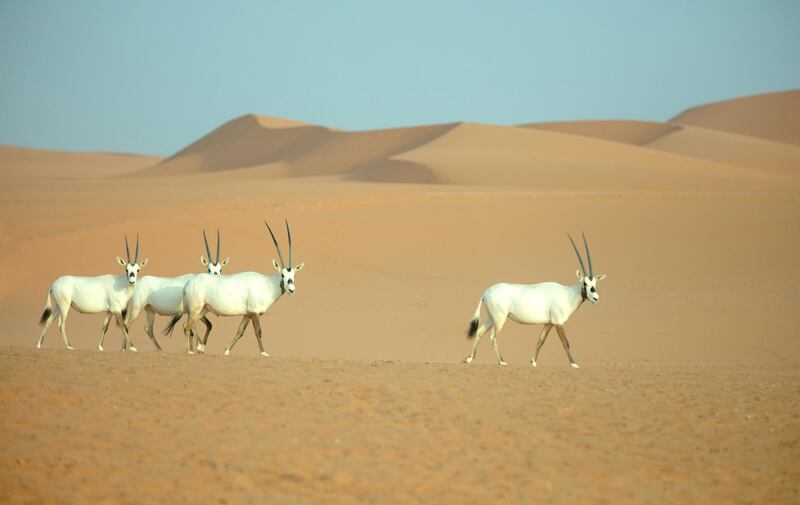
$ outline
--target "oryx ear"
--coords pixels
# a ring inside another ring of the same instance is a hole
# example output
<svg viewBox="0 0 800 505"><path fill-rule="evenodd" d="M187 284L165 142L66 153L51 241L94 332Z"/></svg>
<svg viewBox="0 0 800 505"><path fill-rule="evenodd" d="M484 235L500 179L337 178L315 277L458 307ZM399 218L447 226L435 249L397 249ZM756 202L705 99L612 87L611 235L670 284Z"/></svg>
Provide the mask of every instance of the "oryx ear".
<svg viewBox="0 0 800 505"><path fill-rule="evenodd" d="M604 279L608 276L605 274L600 274L596 276L596 280L599 281Z"/></svg>
<svg viewBox="0 0 800 505"><path fill-rule="evenodd" d="M295 266L294 269L297 271L301 270L304 266L304 263L300 263L300 264Z"/></svg>
<svg viewBox="0 0 800 505"><path fill-rule="evenodd" d="M116 258L118 263L122 266L125 267L126 265L126 263L121 257L117 256Z"/></svg>
<svg viewBox="0 0 800 505"><path fill-rule="evenodd" d="M221 265L224 266L228 264L231 258L227 257L222 261Z"/></svg>
<svg viewBox="0 0 800 505"><path fill-rule="evenodd" d="M577 277L579 280L583 278L583 276L580 270L576 270L576 273Z"/></svg>
<svg viewBox="0 0 800 505"><path fill-rule="evenodd" d="M140 265L140 267L142 267L146 266L149 260L149 258L145 258L143 262Z"/></svg>
<svg viewBox="0 0 800 505"><path fill-rule="evenodd" d="M200 260L202 265L207 266L208 264L208 260L205 258L206 257L201 255Z"/></svg>
<svg viewBox="0 0 800 505"><path fill-rule="evenodd" d="M279 272L282 270L279 265L277 261L274 258L273 260L273 265L275 269Z"/></svg>

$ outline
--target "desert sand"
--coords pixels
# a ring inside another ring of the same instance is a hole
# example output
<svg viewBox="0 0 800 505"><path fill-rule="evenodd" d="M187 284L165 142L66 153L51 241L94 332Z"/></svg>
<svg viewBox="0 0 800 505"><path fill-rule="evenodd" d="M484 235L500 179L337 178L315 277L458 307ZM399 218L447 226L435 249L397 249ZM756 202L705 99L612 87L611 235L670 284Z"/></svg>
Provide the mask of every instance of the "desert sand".
<svg viewBox="0 0 800 505"><path fill-rule="evenodd" d="M2 499L8 502L195 502L201 498L229 503L406 502L544 501L578 503L797 502L800 455L800 338L796 303L800 282L800 90L697 106L664 123L611 120L507 126L459 123L352 132L253 114L234 119L167 158L99 153L64 153L0 146L0 354L2 365ZM259 358L250 328L227 361L221 354L239 320L215 317L207 356L184 356L182 336L158 337L166 352L158 355L143 330L144 315L130 329L140 353L119 353L120 329L110 329L104 354L95 351L103 315L70 314L66 330L77 351L67 352L54 325L40 351L34 349L48 288L57 276L117 273L115 256L124 254L123 234L141 235L142 255L151 258L142 275L172 275L201 271L202 231L222 230L222 255L232 257L225 272L270 271L275 252L262 220L279 225L285 216L292 225L296 258L307 265L297 276L297 294L283 298L261 319L268 358ZM555 336L543 347L538 370L528 365L540 328L508 323L498 341L510 368L499 367L485 338L472 365L459 363L471 347L463 332L483 290L495 282L574 281L577 262L565 233L587 232L596 270L609 276L599 284L600 303L582 306L566 327L580 370L571 370Z"/></svg>

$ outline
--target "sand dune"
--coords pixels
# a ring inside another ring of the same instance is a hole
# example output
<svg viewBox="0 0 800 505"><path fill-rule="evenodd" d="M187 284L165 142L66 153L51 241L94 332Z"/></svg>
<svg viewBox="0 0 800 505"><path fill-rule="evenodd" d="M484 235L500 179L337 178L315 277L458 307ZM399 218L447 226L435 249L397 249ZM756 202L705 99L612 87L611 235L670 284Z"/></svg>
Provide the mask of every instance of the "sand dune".
<svg viewBox="0 0 800 505"><path fill-rule="evenodd" d="M231 121L167 159L92 153L59 153L0 147L0 408L0 501L70 503L113 501L195 502L212 497L230 501L343 502L365 501L420 502L432 496L459 503L498 501L705 503L797 502L797 390L800 353L795 309L800 271L800 187L797 146L785 141L791 126L753 126L754 135L742 135L743 125L666 125L619 122L512 127L467 123L349 132L256 115ZM306 263L293 296L284 296L262 319L267 358L257 358L255 338L249 329L229 359L218 356L233 337L237 319L216 317L206 356L184 356L182 336L159 337L166 353L153 353L141 316L130 329L140 354L120 353L121 330L110 329L104 354L95 352L103 316L70 313L66 330L77 352L66 352L55 325L46 336L44 350L33 351L48 287L59 274L97 275L119 271L114 256L124 254L123 234L141 235L146 276L201 272L202 230L222 229L222 254L232 259L225 272L270 271L275 251L261 221L279 222L286 216L292 225L297 259ZM463 331L484 289L496 282L574 281L577 262L565 234L587 231L596 269L609 277L600 284L601 303L582 306L566 326L573 353L583 369L570 370L558 339L552 336L542 350L537 371L528 366L540 328L508 323L498 339L510 368L499 368L485 339L473 365L459 364L470 348ZM745 117L764 118L748 98ZM701 119L726 116L716 104Z"/></svg>
<svg viewBox="0 0 800 505"><path fill-rule="evenodd" d="M0 176L4 180L35 178L61 178L65 179L106 177L139 171L159 161L158 157L127 154L81 152L62 152L0 145Z"/></svg>
<svg viewBox="0 0 800 505"><path fill-rule="evenodd" d="M723 101L691 108L670 120L670 123L695 126L751 136L777 142L800 145L800 89L782 92L770 93Z"/></svg>

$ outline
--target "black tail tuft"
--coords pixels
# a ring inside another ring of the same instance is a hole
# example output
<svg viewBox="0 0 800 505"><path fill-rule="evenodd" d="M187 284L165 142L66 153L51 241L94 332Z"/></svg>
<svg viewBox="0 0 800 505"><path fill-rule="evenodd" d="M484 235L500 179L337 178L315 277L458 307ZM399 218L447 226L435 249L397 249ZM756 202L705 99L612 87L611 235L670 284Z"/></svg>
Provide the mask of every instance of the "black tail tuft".
<svg viewBox="0 0 800 505"><path fill-rule="evenodd" d="M469 327L467 332L467 336L470 340L476 336L478 328L479 328L479 318L474 318L469 322Z"/></svg>
<svg viewBox="0 0 800 505"><path fill-rule="evenodd" d="M162 335L167 335L171 336L175 326L180 320L183 314L179 313L173 316L169 323L162 332Z"/></svg>
<svg viewBox="0 0 800 505"><path fill-rule="evenodd" d="M40 325L44 325L48 319L49 319L52 314L52 310L49 306L44 309L44 310L39 322Z"/></svg>

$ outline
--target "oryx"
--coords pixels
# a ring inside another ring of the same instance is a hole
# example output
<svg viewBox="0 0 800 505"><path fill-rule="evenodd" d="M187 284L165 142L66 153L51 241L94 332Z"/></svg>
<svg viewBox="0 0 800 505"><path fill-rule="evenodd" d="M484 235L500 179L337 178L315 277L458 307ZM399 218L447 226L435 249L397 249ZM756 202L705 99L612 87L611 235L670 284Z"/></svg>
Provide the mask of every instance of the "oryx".
<svg viewBox="0 0 800 505"><path fill-rule="evenodd" d="M188 320L184 328L187 340L187 352L191 353L194 328L198 320L209 312L221 316L242 316L238 330L233 340L225 350L227 356L247 327L248 322L252 321L261 355L268 356L263 347L261 339L262 335L259 318L264 313L285 293L291 294L295 293L295 274L303 268L304 264L294 265L291 233L287 220L286 225L289 249L289 263L285 262L279 245L270 227L265 221L266 225L275 245L281 264L273 259L273 265L277 273L266 275L255 272L246 272L223 276L197 275L187 282L183 292L183 312L177 312L163 333L170 334L184 312L188 313ZM204 345L198 341L198 350L203 351Z"/></svg>
<svg viewBox="0 0 800 505"><path fill-rule="evenodd" d="M545 341L550 330L555 326L563 347L573 368L580 368L571 355L564 326L567 321L586 299L594 304L598 302L597 282L605 278L605 274L594 275L588 244L585 237L582 233L589 269L588 275L583 261L572 237L568 235L579 261L580 270L576 271L579 282L569 286L553 282L549 282L527 285L499 283L489 287L483 294L475 311L468 330L468 338L475 338L471 352L464 362L469 363L473 361L480 338L486 331L491 330L490 339L500 365L507 365L498 348L497 337L508 318L521 324L545 324L530 364L535 367L538 354ZM481 304L485 304L488 317L484 324L479 326Z"/></svg>
<svg viewBox="0 0 800 505"><path fill-rule="evenodd" d="M144 276L137 283L133 296L131 297L129 310L125 323L128 329L143 309L146 311L147 319L145 330L158 350L162 350L153 333L153 326L156 314L166 316L172 316L178 311L182 311L183 295L183 289L187 281L198 274L186 274L175 277ZM207 267L207 273L211 275L220 275L223 266L229 263L229 256L220 262L220 233L217 229L217 236L216 259L212 257L205 231L203 229L203 236L207 257L201 254L200 262ZM212 327L211 323L204 315L201 319L207 328L202 342L205 346Z"/></svg>
<svg viewBox="0 0 800 505"><path fill-rule="evenodd" d="M147 258L139 265L139 239L137 234L136 251L132 262L126 235L125 242L127 261L117 256L117 262L126 270L124 275L106 275L94 277L62 276L54 281L48 293L47 302L40 321L44 326L37 343L37 348L41 348L44 336L55 317L59 316L59 328L67 349L73 349L67 338L65 325L67 316L71 306L81 313L106 313L98 348L102 351L102 343L113 315L124 334L123 350L126 344L132 352L137 350L130 340L124 320L128 303L133 294L140 269L148 263ZM54 311L51 305L51 294L55 300L56 306Z"/></svg>

